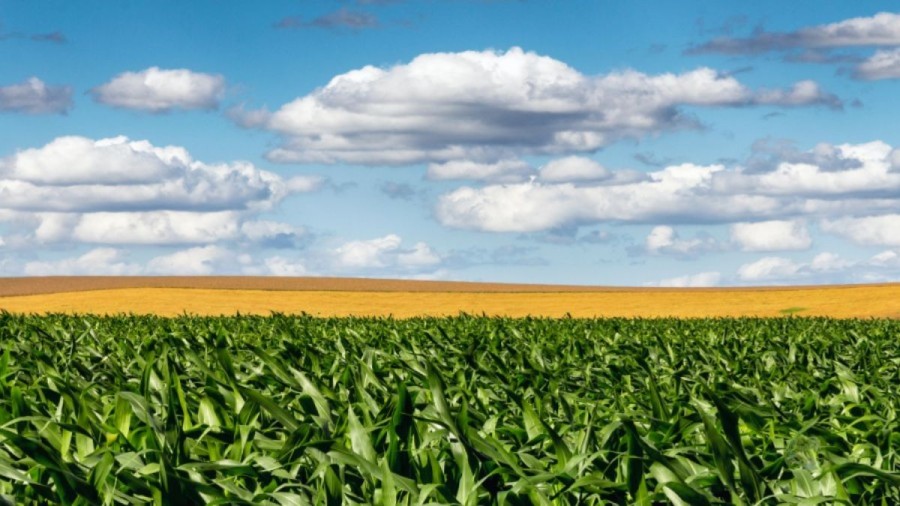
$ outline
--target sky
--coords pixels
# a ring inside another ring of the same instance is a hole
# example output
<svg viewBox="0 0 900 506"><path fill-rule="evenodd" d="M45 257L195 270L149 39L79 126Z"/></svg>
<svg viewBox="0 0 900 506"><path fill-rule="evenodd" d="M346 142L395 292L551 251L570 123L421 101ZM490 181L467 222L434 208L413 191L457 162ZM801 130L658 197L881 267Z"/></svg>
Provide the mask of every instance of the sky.
<svg viewBox="0 0 900 506"><path fill-rule="evenodd" d="M513 0L225 0L92 2L0 0L0 276L77 275L213 275L336 276L632 286L719 286L889 282L900 280L900 16L891 3L862 1L709 1Z"/></svg>

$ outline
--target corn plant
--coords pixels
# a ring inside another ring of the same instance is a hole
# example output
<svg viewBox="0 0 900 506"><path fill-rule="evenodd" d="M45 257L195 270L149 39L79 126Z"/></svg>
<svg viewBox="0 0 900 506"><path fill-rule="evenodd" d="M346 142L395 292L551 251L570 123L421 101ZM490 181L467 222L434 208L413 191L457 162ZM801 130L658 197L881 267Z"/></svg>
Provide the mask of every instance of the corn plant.
<svg viewBox="0 0 900 506"><path fill-rule="evenodd" d="M0 504L268 504L272 505L577 504L900 504L900 429L900 322L887 320L773 319L660 320L511 319L464 316L439 319L334 318L276 315L270 317L20 316L0 313Z"/></svg>

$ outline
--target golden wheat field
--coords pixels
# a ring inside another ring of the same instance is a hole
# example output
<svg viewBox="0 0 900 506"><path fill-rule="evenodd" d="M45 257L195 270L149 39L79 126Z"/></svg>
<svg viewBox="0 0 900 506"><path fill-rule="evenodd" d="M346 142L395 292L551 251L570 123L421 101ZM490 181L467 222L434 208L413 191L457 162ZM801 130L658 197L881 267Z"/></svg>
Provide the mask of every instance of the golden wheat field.
<svg viewBox="0 0 900 506"><path fill-rule="evenodd" d="M128 313L172 316L185 313L201 315L304 313L320 316L392 316L397 318L456 315L460 312L501 316L586 317L717 317L798 315L803 316L828 316L841 318L900 317L900 284L812 287L687 289L614 288L571 286L361 280L326 278L24 278L0 279L0 310L18 313L42 313L55 312L105 314Z"/></svg>

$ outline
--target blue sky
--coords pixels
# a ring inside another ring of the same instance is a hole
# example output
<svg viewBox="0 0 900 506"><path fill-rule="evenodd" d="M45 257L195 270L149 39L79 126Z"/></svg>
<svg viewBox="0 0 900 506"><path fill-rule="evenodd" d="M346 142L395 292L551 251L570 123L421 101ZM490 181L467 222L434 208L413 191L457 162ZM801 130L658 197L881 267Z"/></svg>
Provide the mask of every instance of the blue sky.
<svg viewBox="0 0 900 506"><path fill-rule="evenodd" d="M881 2L572 1L563 7L551 1L403 0L71 2L6 0L0 11L0 275L105 274L203 274L322 275L578 284L692 286L885 282L900 279L900 133L895 126L900 108L900 15Z"/></svg>

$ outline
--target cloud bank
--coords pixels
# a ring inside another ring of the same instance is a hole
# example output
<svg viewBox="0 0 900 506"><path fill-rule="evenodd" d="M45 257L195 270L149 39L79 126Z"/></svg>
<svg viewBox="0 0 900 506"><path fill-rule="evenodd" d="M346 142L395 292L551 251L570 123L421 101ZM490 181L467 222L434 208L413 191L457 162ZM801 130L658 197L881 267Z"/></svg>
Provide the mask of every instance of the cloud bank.
<svg viewBox="0 0 900 506"><path fill-rule="evenodd" d="M116 107L158 113L166 112L177 109L187 110L202 109L208 110L218 108L219 102L225 91L225 79L220 75L199 73L186 69L161 69L156 66L137 72L126 72L118 75L110 81L91 90L92 95L97 102Z"/></svg>
<svg viewBox="0 0 900 506"><path fill-rule="evenodd" d="M833 48L863 46L900 46L900 14L886 12L882 12L870 17L857 17L833 23L804 28L789 32L768 32L764 30L757 30L751 36L742 38L728 37L720 37L689 49L688 53L756 54L773 51L781 51L793 48Z"/></svg>
<svg viewBox="0 0 900 506"><path fill-rule="evenodd" d="M773 52L783 52L787 61L818 63L857 63L850 68L850 74L857 79L868 80L895 79L900 78L900 13L882 12L872 16L852 18L833 23L803 28L788 32L769 32L760 29L747 37L720 37L688 49L687 54L719 53L733 55L752 55ZM862 61L854 54L834 53L838 49L854 49L863 47L885 47Z"/></svg>
<svg viewBox="0 0 900 506"><path fill-rule="evenodd" d="M34 76L21 83L4 86L0 86L0 112L14 112L30 114L64 114L70 110L73 104L72 99L72 89L68 86L50 86Z"/></svg>
<svg viewBox="0 0 900 506"><path fill-rule="evenodd" d="M441 195L434 214L441 223L449 227L497 232L535 232L602 223L696 224L749 222L735 228L735 239L749 250L796 249L807 244L801 229L775 222L803 218L833 219L855 216L877 215L896 210L900 203L900 172L894 168L894 150L890 145L877 141L865 144L816 146L817 151L835 151L834 157L850 162L839 166L818 166L807 161L783 161L764 171L720 165L703 166L692 164L673 165L650 173L643 179L622 178L613 173L610 181L546 183L539 179L520 183L462 187ZM750 232L777 234L770 245L749 239ZM789 241L785 235L796 234Z"/></svg>
<svg viewBox="0 0 900 506"><path fill-rule="evenodd" d="M285 229L271 225L247 224L257 214L271 209L288 195L315 190L322 182L316 177L299 177L287 180L273 173L261 170L247 162L212 164L194 160L184 148L176 146L157 147L146 141L133 141L125 137L94 140L82 137L60 137L41 147L22 150L0 161L0 221L13 222L32 240L45 243L69 241L98 244L177 244L210 243L222 240L263 240L272 235L285 234Z"/></svg>
<svg viewBox="0 0 900 506"><path fill-rule="evenodd" d="M502 52L493 51L422 54L408 63L386 68L368 66L334 77L328 84L273 111L233 111L237 123L269 130L282 136L282 145L267 154L272 161L288 163L344 163L374 165L398 165L466 160L490 164L528 154L566 154L595 151L614 142L677 129L697 127L696 121L684 113L683 107L814 106L841 107L841 101L811 81L802 81L786 89L750 89L734 78L705 67L684 73L650 75L629 69L598 76L587 76L553 58L515 48Z"/></svg>

